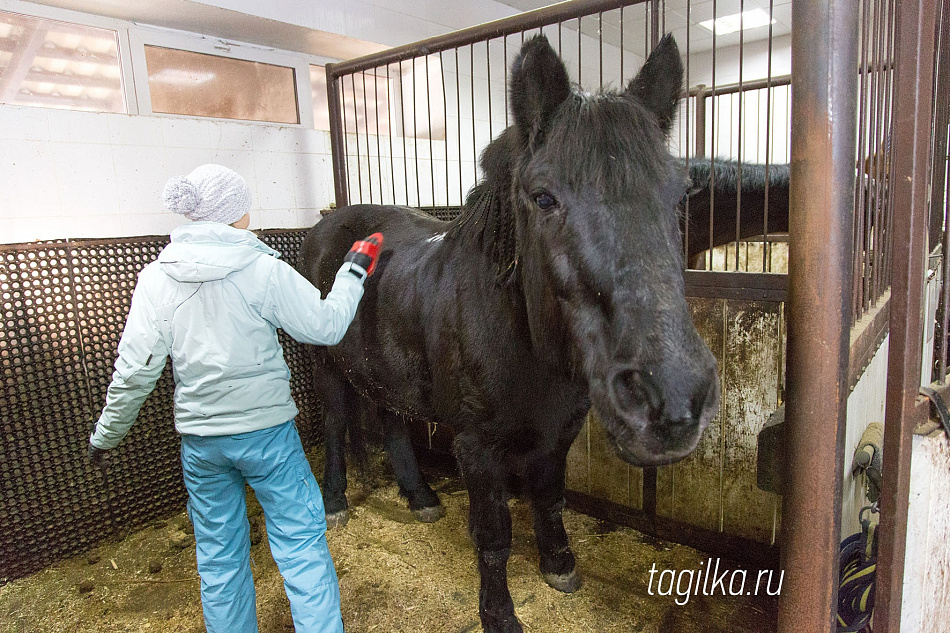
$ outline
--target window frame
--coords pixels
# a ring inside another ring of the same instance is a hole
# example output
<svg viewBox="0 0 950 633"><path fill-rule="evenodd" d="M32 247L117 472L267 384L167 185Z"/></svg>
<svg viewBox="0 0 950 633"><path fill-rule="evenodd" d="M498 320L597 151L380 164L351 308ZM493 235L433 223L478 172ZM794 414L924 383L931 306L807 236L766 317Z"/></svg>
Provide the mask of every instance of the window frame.
<svg viewBox="0 0 950 633"><path fill-rule="evenodd" d="M253 44L159 27L137 25L128 29L130 59L135 93L137 97L137 114L146 116L219 121L270 126L314 128L312 98L301 99L301 95L312 95L312 89L309 72L312 57L302 54L295 55ZM292 68L294 72L295 96L298 115L298 123L287 123L154 112L152 108L145 52L145 46L153 46Z"/></svg>
<svg viewBox="0 0 950 633"><path fill-rule="evenodd" d="M19 0L9 0L0 4L0 10L41 19L70 23L75 25L114 31L117 35L117 53L119 64L119 70L125 108L124 114L139 114L135 88L133 84L134 75L131 60L129 40L129 24L121 20L49 6L23 2Z"/></svg>

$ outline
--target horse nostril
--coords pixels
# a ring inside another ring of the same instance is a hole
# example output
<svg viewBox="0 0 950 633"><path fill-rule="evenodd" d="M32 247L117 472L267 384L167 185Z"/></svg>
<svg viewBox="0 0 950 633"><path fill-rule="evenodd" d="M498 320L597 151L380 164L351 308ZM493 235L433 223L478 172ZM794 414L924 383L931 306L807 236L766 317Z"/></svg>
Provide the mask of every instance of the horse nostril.
<svg viewBox="0 0 950 633"><path fill-rule="evenodd" d="M610 393L617 409L624 412L630 412L638 408L644 409L648 418L655 422L661 418L663 411L663 400L659 390L649 374L635 369L625 368L615 372L609 382L610 386Z"/></svg>
<svg viewBox="0 0 950 633"><path fill-rule="evenodd" d="M693 400L691 410L693 419L701 420L708 411L714 409L718 410L719 403L718 400L719 390L718 379L714 376L706 380L705 389L697 389L697 395ZM712 412L714 416L716 412Z"/></svg>

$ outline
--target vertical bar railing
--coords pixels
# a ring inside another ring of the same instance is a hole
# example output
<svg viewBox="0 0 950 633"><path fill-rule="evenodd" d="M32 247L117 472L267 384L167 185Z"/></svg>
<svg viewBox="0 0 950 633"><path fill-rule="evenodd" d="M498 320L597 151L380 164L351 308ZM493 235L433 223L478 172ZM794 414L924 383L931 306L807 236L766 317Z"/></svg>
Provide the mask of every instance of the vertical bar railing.
<svg viewBox="0 0 950 633"><path fill-rule="evenodd" d="M785 433L788 464L782 501L782 566L789 581L779 600L778 633L822 633L836 630L837 596L845 417L847 400L852 261L851 254L854 203L858 1L817 0L792 4L792 164L790 201L789 272Z"/></svg>
<svg viewBox="0 0 950 633"><path fill-rule="evenodd" d="M361 131L358 111L352 110L356 104L347 104L349 84L343 85L346 76L352 84L356 73L379 72L386 67L387 99L390 95L390 69L396 69L394 81L403 83L402 90L398 91L404 100L408 91L412 91L412 99L428 108L431 118L433 98L438 94L422 94L418 79L414 76L417 69L416 60L422 56L426 59L418 65L424 66L428 75L431 55L439 55L440 67L445 51L455 51L456 105L461 109L460 98L461 87L475 91L475 44L485 42L489 56L488 71L489 87L491 82L490 41L513 35L524 35L528 30L558 27L558 49L561 44L561 25L569 21L577 21L577 81L582 82L583 47L582 18L589 16L600 16L604 13L633 5L653 5L654 30L647 39L646 44L659 38L658 28L663 24L658 8L666 5L658 0L575 0L530 11L505 19L450 33L421 42L398 47L362 58L326 65L334 190L337 206L344 206L353 202L358 192L362 197L362 172L358 156L354 165L347 165L348 135L353 143L366 147L368 157L371 152L370 126ZM430 147L428 155L423 159L420 153L420 128L426 121L416 118L415 107L408 116L402 107L392 123L398 124L403 146L403 174L407 187L407 204L425 205L423 193L431 194L431 204L437 204L435 184L436 171L431 119L426 139L421 140ZM421 183L416 183L416 200L409 200L408 180L411 176L409 167L414 167L418 178L420 169L425 169L433 182L428 192L421 191ZM468 48L470 67L468 71L472 85L464 86L459 83L459 49ZM383 196L382 173L377 173L374 193ZM366 185L373 187L373 161L369 159ZM413 70L412 81L407 83L403 63ZM479 132L473 111L471 133L474 139ZM477 148L473 145L474 176L477 181ZM489 113L488 130L494 133L494 119ZM363 99L369 99L364 76ZM367 109L364 113L364 123L369 126L369 113ZM348 172L352 169L358 170L351 181ZM431 161L428 167L420 164L421 159ZM460 127L457 131L460 145L463 131ZM464 189L463 180L460 176L459 188ZM463 160L461 147L459 147L459 161ZM459 110L458 122L461 126L462 114ZM358 90L352 85L355 100ZM446 157L450 149L446 139ZM502 43L507 54L507 40ZM489 94L489 109L493 96ZM394 171L391 176L395 180L397 175ZM412 139L406 138L409 133L413 135ZM413 152L413 156L408 156L407 151ZM389 135L394 133L391 125Z"/></svg>
<svg viewBox="0 0 950 633"><path fill-rule="evenodd" d="M942 267L942 283L938 326L939 339L935 345L937 374L939 383L946 383L948 346L948 324L950 297L950 231L943 229L950 226L950 219L947 193L950 140L950 0L942 0L939 32L936 94L938 101L935 111L934 142L934 169L931 206L930 245L929 251L934 252L936 235L941 245Z"/></svg>
<svg viewBox="0 0 950 633"><path fill-rule="evenodd" d="M926 259L928 220L927 213L933 101L934 39L936 20L936 0L902 0L896 4L897 29L895 54L894 133L892 138L893 166L890 182L894 201L900 204L893 213L890 331L883 454L885 475L880 498L880 516L874 627L876 633L897 633L900 628L905 546L907 526L912 436L915 419L915 405L920 383L922 327L921 308Z"/></svg>

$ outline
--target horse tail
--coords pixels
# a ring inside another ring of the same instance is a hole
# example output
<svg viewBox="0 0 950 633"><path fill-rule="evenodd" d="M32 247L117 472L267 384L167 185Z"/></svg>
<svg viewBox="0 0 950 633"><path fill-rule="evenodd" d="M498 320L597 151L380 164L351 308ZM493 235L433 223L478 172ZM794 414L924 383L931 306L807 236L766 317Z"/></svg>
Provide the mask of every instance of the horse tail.
<svg viewBox="0 0 950 633"><path fill-rule="evenodd" d="M357 395L358 409L355 415L348 416L347 420L348 448L349 456L359 469L366 471L368 463L368 451L367 430L375 427L374 420L379 417L376 405L363 396Z"/></svg>

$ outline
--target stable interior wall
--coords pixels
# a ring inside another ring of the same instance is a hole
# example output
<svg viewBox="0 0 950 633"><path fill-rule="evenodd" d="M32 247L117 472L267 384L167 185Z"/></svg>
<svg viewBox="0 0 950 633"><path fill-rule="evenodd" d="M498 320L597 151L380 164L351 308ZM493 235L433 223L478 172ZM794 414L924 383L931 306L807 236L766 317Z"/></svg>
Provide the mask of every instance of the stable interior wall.
<svg viewBox="0 0 950 633"><path fill-rule="evenodd" d="M237 170L248 180L252 196L252 228L291 228L312 226L334 199L328 132L313 129L310 121L288 126L188 117L92 113L0 104L0 243L91 237L110 237L165 234L186 220L163 211L160 195L166 181L206 162L217 162ZM390 7L354 2L231 2L203 3L243 13L250 25L263 18L396 46L518 12L513 8L488 0L472 3L459 0L432 4L416 2L392 3ZM45 4L110 16L119 10L110 2L60 0ZM1 0L0 9L50 17L51 8L30 3ZM185 5L200 3L158 2L149 10L187 13ZM190 30L201 33L201 24L196 23ZM61 19L68 21L75 15L67 12Z"/></svg>
<svg viewBox="0 0 950 633"><path fill-rule="evenodd" d="M657 469L656 514L713 533L722 533L770 546L775 545L780 530L781 496L758 489L756 481L757 435L780 404L784 379L785 338L784 304L777 302L688 297L690 311L698 331L717 359L722 391L721 411L708 426L694 452L680 462ZM643 471L620 460L611 448L605 432L593 411L568 455L567 489L638 510L644 508Z"/></svg>
<svg viewBox="0 0 950 633"><path fill-rule="evenodd" d="M229 166L247 179L252 198L252 228L295 228L311 226L319 219L319 211L329 206L332 194L328 134L299 126L281 126L181 117L159 117L84 112L0 105L0 243L76 238L163 235L188 220L163 210L161 193L169 177L186 174L202 163L213 162Z"/></svg>
<svg viewBox="0 0 950 633"><path fill-rule="evenodd" d="M200 163L212 161L231 167L246 177L253 193L252 228L291 228L312 226L334 199L328 133L313 129L310 121L288 126L186 117L88 113L0 104L0 243L71 238L166 234L184 221L163 211L159 195L168 177L186 173ZM512 36L501 42L462 49L439 58L445 89L445 136L440 139L411 139L404 144L401 137L362 135L362 158L351 160L350 171L351 201L360 201L359 187L374 183L377 201L426 206L458 205L479 176L475 164L482 148L507 125L506 70L520 46L520 37ZM399 45L516 13L515 9L490 0L475 3L461 2L432 3L427 1L366 3L353 0L341 3L285 1L269 3L245 0L224 2L195 2L246 15L248 20L265 19L388 45ZM617 86L630 79L645 59L636 50L644 43L628 42L622 62L619 48L605 44L601 56L598 39L566 27L544 29L550 40L559 46L571 76L587 90L596 90L601 83ZM738 64L738 54L735 47L717 49L718 83L729 80L729 67ZM761 75L762 43L746 43L743 62L753 77ZM699 52L690 58L691 84L705 80L711 56ZM48 4L109 14L109 2L58 0ZM0 8L28 13L32 4L5 0ZM391 168L381 168L371 155L395 156ZM472 89L473 82L483 82L490 76L490 90ZM779 37L772 48L780 52L786 44ZM636 22L633 6L626 15L631 24ZM772 74L782 73L782 63L775 62ZM348 134L348 142L355 147L356 137Z"/></svg>

